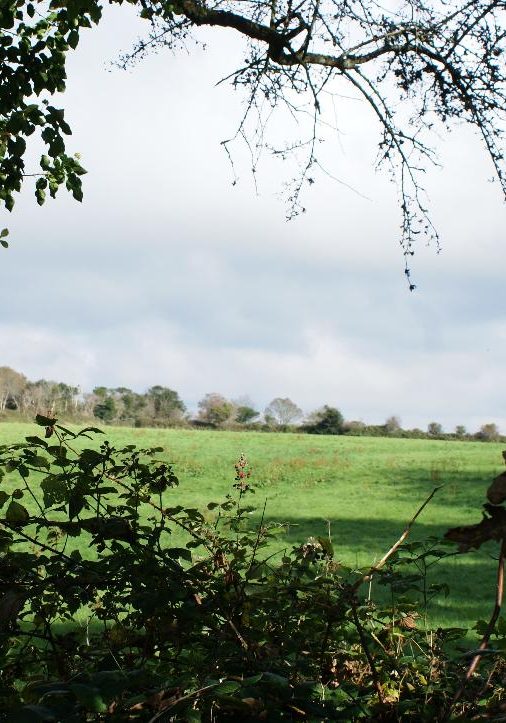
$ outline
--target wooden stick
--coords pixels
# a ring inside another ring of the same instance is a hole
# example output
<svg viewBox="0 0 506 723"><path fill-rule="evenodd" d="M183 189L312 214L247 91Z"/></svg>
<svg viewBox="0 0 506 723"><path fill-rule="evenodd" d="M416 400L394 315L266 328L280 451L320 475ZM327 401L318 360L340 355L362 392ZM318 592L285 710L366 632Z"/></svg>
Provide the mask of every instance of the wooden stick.
<svg viewBox="0 0 506 723"><path fill-rule="evenodd" d="M355 591L365 582L369 580L372 575L383 567L391 556L392 556L405 540L408 536L414 523L424 509L432 499L436 493L444 485L440 485L435 488L419 508L410 521L409 521L400 537L397 541L388 551L379 562L372 566L371 566L369 570L355 582L352 588Z"/></svg>

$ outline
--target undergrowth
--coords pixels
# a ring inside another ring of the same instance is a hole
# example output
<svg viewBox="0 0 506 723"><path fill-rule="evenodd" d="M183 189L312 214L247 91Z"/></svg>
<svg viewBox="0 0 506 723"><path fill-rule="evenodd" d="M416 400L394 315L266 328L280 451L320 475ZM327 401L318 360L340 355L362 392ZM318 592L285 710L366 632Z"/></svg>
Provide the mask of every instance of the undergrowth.
<svg viewBox="0 0 506 723"><path fill-rule="evenodd" d="M171 465L158 458L162 448L115 447L105 441L96 449L91 440L101 432L90 427L75 433L56 424L56 420L37 417L46 434L0 448L0 688L0 720L12 722L154 721L299 720L388 721L501 720L502 710L506 623L496 614L492 628L481 620L477 631L489 634L470 673L468 654L459 647L465 631L459 628L429 629L425 615L433 595L451 594L443 582L428 584L427 570L456 551L452 543L434 538L421 542L406 542L413 522L433 496L433 492L380 562L361 570L340 564L329 537L315 537L280 554L273 554L271 542L283 528L261 516L259 525L251 523L255 490L245 456L238 459L229 495L200 509L177 505L177 478ZM376 600L370 591L379 585L389 593ZM175 546L172 535L177 528L181 533ZM165 504L173 494L174 505Z"/></svg>

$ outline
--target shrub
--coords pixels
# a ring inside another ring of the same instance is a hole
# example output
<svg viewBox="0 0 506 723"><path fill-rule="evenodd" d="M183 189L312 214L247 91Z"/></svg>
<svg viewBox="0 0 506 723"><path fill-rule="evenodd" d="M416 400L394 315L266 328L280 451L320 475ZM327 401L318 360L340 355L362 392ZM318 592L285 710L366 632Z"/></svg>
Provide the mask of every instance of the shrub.
<svg viewBox="0 0 506 723"><path fill-rule="evenodd" d="M448 554L437 539L401 545L410 526L379 564L365 571L347 568L335 560L333 547L328 538L312 538L275 559L269 544L281 528L277 525L250 523L253 489L246 458L237 461L232 491L220 502L210 502L205 510L186 508L171 500L179 483L171 466L157 458L162 449L113 448L106 440L98 446L92 442L99 431L89 427L76 434L58 425L54 419L37 417L46 437L32 436L17 444L0 446L0 479L9 474L10 491L0 490L0 675L0 719L14 723L26 721L90 721L305 720L435 721L449 714L464 668L461 658L452 657L450 647L463 631L438 629L430 634L419 624L418 613L444 585L427 586L426 567ZM453 707L467 721L494 698L489 687L500 683L503 670L491 655L482 662L484 676ZM389 589L390 604L375 604L365 589L371 576ZM476 705L474 687L482 696Z"/></svg>
<svg viewBox="0 0 506 723"><path fill-rule="evenodd" d="M338 409L325 405L324 407L313 414L311 422L305 425L305 430L311 434L321 434L336 435L343 434L344 430L344 418L342 414Z"/></svg>

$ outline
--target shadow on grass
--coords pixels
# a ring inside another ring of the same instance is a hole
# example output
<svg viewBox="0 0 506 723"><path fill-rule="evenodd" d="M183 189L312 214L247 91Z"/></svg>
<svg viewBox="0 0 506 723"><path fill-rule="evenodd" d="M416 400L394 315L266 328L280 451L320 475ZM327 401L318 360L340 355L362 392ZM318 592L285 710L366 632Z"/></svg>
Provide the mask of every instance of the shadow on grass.
<svg viewBox="0 0 506 723"><path fill-rule="evenodd" d="M404 466L392 470L384 468L377 469L374 473L364 473L362 487L369 488L370 492L375 493L383 488L386 494L393 493L398 497L412 501L418 500L422 501L436 486L440 488L430 504L436 507L459 504L467 502L480 506L485 500L486 491L496 475L503 471L499 463L496 470L474 468L462 470L459 465L437 460L420 469ZM363 504L367 504L366 498Z"/></svg>
<svg viewBox="0 0 506 723"><path fill-rule="evenodd" d="M406 542L422 541L431 538L438 538L437 548L445 550L448 555L431 565L427 571L427 585L446 583L449 589L449 595L438 594L431 601L428 608L429 623L433 626L450 626L471 628L478 619L489 619L494 603L497 565L498 545L489 542L479 550L461 554L457 552L457 546L443 542L443 535L447 527L431 524L415 523ZM405 526L401 523L393 520L364 518L334 520L330 521L319 518L278 519L269 516L264 520L268 524L286 524L286 532L279 536L277 543L278 547L289 549L304 542L309 536L331 538L336 560L350 566L367 567L378 561L400 537ZM388 587L373 583L373 593L381 600L387 600L390 594ZM432 562L437 558L428 558Z"/></svg>

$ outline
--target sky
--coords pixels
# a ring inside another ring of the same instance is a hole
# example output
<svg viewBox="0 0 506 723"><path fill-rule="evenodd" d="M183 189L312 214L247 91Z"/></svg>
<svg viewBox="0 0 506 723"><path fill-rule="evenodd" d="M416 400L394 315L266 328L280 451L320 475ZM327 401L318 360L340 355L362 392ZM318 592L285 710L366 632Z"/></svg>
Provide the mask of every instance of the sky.
<svg viewBox="0 0 506 723"><path fill-rule="evenodd" d="M83 204L77 203L61 190L57 199L38 208L28 183L11 214L2 211L1 225L10 228L11 247L0 255L0 365L11 366L31 379L55 379L90 390L96 385L127 386L140 392L157 383L176 389L191 410L207 392L219 392L232 399L248 395L260 411L275 397L290 397L307 413L325 404L338 407L347 419L379 424L395 414L406 429L438 420L448 432L461 423L472 432L493 421L506 433L506 405L502 379L506 357L506 287L504 279L506 212L498 184L491 183L492 169L476 136L463 126L439 137L440 168L431 169L425 181L431 211L441 236L442 252L421 243L412 263L416 292L408 292L398 240L400 219L396 191L387 174L375 171L377 128L364 105L349 97L329 99L326 112L338 130L323 130L326 140L319 153L336 181L321 175L303 198L306 213L287 223L281 190L298 166L265 157L253 179L247 152L238 144L232 148L238 184L220 142L233 136L241 117L243 96L225 84L215 85L240 62L241 42L223 29L203 33L206 48L190 45L187 51L154 54L126 72L111 63L130 48L143 27L128 7L108 11L99 29L87 32L69 62L67 93L54 104L63 106L73 131L67 150L80 152L85 169ZM283 116L274 123L277 138L293 135L293 124ZM33 145L34 171L39 148Z"/></svg>

